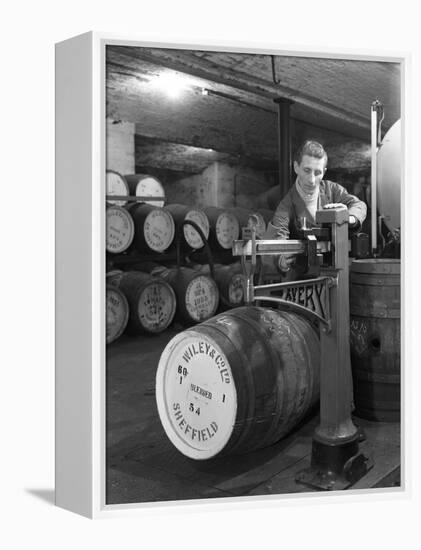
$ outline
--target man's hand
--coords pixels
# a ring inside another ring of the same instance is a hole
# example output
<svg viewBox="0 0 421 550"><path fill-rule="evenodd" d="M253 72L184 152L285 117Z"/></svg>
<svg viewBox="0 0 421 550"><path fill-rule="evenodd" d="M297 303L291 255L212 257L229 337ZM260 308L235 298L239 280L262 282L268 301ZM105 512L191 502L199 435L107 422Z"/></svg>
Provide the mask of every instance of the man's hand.
<svg viewBox="0 0 421 550"><path fill-rule="evenodd" d="M324 205L323 209L330 209L337 208L342 210L348 208L342 203L331 203ZM358 223L358 221L354 215L349 215L349 221L348 219L349 228L354 228Z"/></svg>
<svg viewBox="0 0 421 550"><path fill-rule="evenodd" d="M295 260L295 256L289 256L282 254L278 255L261 256L262 267L266 273L285 273L289 271L293 264Z"/></svg>
<svg viewBox="0 0 421 550"><path fill-rule="evenodd" d="M329 203L323 206L324 209L330 209L337 208L342 210L348 208L342 203Z"/></svg>
<svg viewBox="0 0 421 550"><path fill-rule="evenodd" d="M350 214L348 223L350 228L352 228L356 226L358 222L357 221L356 217Z"/></svg>

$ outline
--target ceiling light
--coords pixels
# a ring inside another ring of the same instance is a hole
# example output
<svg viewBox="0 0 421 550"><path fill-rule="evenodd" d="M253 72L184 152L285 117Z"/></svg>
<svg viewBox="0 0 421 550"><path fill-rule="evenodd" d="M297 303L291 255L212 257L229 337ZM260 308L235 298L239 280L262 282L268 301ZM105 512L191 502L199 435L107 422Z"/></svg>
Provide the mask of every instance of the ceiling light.
<svg viewBox="0 0 421 550"><path fill-rule="evenodd" d="M157 89L166 93L169 97L176 98L180 96L182 92L197 85L197 82L193 79L187 76L174 72L166 72L162 73L151 80L152 85Z"/></svg>

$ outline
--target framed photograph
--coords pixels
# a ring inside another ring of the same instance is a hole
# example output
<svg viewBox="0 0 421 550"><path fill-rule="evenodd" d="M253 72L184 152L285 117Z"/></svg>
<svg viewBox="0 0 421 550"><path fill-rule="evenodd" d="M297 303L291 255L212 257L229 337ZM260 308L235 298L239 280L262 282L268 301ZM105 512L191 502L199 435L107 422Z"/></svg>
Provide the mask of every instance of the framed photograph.
<svg viewBox="0 0 421 550"><path fill-rule="evenodd" d="M346 499L348 495L401 494L408 488L404 453L406 365L404 360L403 327L404 206L408 191L404 159L409 56L400 54L321 52L262 47L258 49L222 44L167 44L89 33L56 44L56 505L90 517L113 515L123 509L169 505L302 498Z"/></svg>

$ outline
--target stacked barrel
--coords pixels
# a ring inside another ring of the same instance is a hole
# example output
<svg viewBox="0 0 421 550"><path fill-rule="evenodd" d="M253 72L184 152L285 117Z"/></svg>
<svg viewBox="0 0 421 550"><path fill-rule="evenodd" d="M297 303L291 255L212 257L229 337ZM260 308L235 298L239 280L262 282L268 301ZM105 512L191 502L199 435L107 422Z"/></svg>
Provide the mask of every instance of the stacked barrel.
<svg viewBox="0 0 421 550"><path fill-rule="evenodd" d="M263 236L272 213L247 210L241 208L199 207L180 204L165 204L165 193L161 182L151 175L139 174L126 176L108 170L106 180L107 187L106 240L107 264L111 270L107 278L107 343L114 341L124 332L131 335L156 334L165 330L175 321L184 326L190 326L207 320L216 314L244 304L243 273L238 259L232 256L232 247L234 240L241 238L241 228L255 226L258 238Z"/></svg>

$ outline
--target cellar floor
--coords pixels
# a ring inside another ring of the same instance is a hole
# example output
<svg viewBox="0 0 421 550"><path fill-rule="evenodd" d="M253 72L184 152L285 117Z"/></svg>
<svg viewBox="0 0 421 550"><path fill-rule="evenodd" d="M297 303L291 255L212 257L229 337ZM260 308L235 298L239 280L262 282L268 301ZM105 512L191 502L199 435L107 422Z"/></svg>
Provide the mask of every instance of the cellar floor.
<svg viewBox="0 0 421 550"><path fill-rule="evenodd" d="M114 504L171 501L242 496L270 495L309 492L309 488L295 482L295 474L310 465L312 434L318 423L317 410L288 436L273 446L241 456L224 457L208 462L194 461L181 454L169 441L160 423L155 400L155 373L161 352L170 339L182 329L176 326L159 335L131 338L124 336L107 347L106 382L106 504ZM350 489L400 487L400 423L381 423L355 418L355 422L365 430L366 438L359 448L375 462L373 468Z"/></svg>

